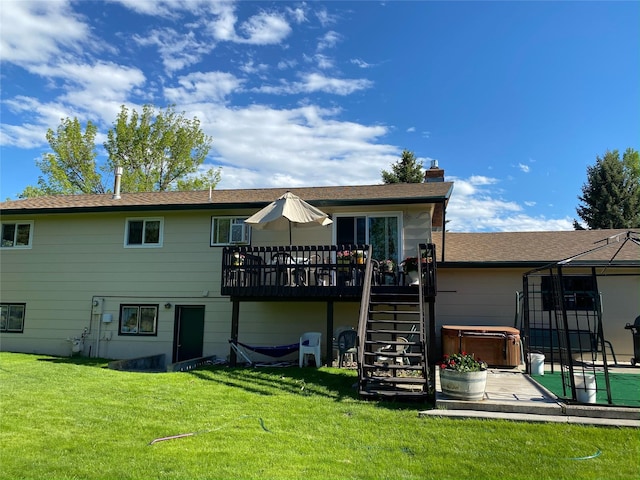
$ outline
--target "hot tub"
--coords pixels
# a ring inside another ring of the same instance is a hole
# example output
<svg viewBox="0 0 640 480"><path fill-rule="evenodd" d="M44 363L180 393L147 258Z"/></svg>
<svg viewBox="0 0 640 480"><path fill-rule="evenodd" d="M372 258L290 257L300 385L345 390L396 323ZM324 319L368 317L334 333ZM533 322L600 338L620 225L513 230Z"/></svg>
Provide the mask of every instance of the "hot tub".
<svg viewBox="0 0 640 480"><path fill-rule="evenodd" d="M475 358L484 361L491 366L517 367L521 360L521 347L519 330L511 327L493 326L468 326L446 325L441 329L443 355L464 352L473 354Z"/></svg>

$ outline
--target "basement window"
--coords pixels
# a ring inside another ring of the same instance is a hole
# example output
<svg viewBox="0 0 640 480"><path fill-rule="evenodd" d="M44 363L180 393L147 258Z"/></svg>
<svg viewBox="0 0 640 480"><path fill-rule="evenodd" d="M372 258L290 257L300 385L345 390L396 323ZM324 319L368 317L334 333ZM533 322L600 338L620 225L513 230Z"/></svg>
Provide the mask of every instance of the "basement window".
<svg viewBox="0 0 640 480"><path fill-rule="evenodd" d="M7 333L23 333L24 329L24 325L26 304L22 303L17 304L7 303L0 303L0 332Z"/></svg>
<svg viewBox="0 0 640 480"><path fill-rule="evenodd" d="M134 305L129 304L120 306L119 335L133 335L144 336L157 335L158 305L148 305L142 304Z"/></svg>

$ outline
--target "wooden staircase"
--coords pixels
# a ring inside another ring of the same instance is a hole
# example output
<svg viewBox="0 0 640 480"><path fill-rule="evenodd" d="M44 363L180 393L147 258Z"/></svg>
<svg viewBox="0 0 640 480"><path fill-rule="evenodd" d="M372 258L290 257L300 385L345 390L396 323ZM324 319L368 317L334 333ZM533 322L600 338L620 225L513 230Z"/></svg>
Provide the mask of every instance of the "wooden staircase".
<svg viewBox="0 0 640 480"><path fill-rule="evenodd" d="M435 390L434 373L429 367L428 358L428 321L424 306L428 305L429 323L433 321L433 303L435 299L435 250L433 245L423 245L418 248L431 260L420 266L420 284L413 286L377 286L365 285L361 307L358 334L358 346L359 394L363 397L371 397L414 400L425 400L433 395Z"/></svg>

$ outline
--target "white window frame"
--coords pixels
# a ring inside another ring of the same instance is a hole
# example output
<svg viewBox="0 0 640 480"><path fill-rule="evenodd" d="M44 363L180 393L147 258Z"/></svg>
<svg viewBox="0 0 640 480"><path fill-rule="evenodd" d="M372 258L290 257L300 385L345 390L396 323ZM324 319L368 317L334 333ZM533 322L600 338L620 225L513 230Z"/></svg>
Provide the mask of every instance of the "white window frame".
<svg viewBox="0 0 640 480"><path fill-rule="evenodd" d="M124 248L158 248L163 246L164 217L129 217L125 219L124 240ZM139 222L143 222L143 234L142 243L138 244L131 244L129 241L129 230L130 222ZM147 222L159 222L159 237L157 243L145 243L144 237L145 237L144 233L146 229Z"/></svg>
<svg viewBox="0 0 640 480"><path fill-rule="evenodd" d="M5 333L23 333L26 314L26 303L16 303L4 302L0 304L0 315L2 318L0 322L0 332ZM13 307L20 307L22 311L21 325L21 329L8 329L9 324L10 312Z"/></svg>
<svg viewBox="0 0 640 480"><path fill-rule="evenodd" d="M4 225L15 225L14 236L12 245L4 245L3 241L1 236L0 237L0 248L5 249L32 249L32 244L34 225L34 220L16 220L14 221L2 221L0 231L0 235L2 235L4 234ZM27 245L16 245L16 243L18 232L18 226L29 225L29 237Z"/></svg>
<svg viewBox="0 0 640 480"><path fill-rule="evenodd" d="M363 212L346 212L333 215L334 225L338 225L336 219L340 217L365 217L365 236L368 244L370 240L369 223L369 218L382 217L393 217L397 218L398 226L398 256L397 263L401 262L404 257L404 237L403 216L403 212L399 211L383 211ZM332 233L332 238L333 244L337 244L337 230L334 226Z"/></svg>
<svg viewBox="0 0 640 480"><path fill-rule="evenodd" d="M251 227L243 222L249 217L228 216L211 216L210 246L244 245L250 244L251 232ZM216 239L220 240L217 234L216 229L221 221L225 221L226 220L230 220L229 237L226 242L216 241ZM233 227L235 225L242 225L243 237L241 241L232 241Z"/></svg>

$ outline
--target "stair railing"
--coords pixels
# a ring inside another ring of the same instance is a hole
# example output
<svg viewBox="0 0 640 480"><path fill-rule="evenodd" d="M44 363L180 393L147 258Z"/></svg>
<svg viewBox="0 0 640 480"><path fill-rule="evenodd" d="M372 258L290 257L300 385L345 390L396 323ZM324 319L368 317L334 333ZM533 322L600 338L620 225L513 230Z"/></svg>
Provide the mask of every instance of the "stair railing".
<svg viewBox="0 0 640 480"><path fill-rule="evenodd" d="M358 376L359 392L364 387L363 383L364 375L364 364L365 362L364 349L366 337L367 323L370 299L372 278L373 269L372 264L372 247L369 245L366 257L365 273L362 290L362 294L360 306L358 325L358 331L356 343L358 363Z"/></svg>

